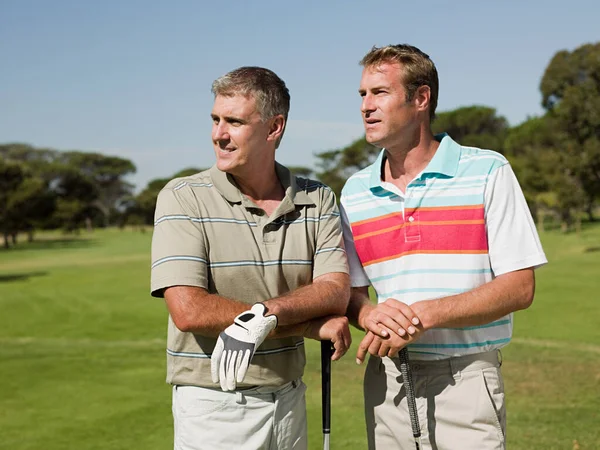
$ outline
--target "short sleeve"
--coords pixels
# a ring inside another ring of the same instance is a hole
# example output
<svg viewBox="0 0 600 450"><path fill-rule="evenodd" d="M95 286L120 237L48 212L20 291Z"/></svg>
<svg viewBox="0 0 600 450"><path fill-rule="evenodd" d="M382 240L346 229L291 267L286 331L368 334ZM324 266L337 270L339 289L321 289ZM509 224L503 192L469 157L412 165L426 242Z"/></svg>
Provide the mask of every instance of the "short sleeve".
<svg viewBox="0 0 600 450"><path fill-rule="evenodd" d="M348 218L345 212L343 205L341 205L340 208L344 243L346 250L352 287L361 287L370 285L369 279L361 263L357 253L353 238L351 226Z"/></svg>
<svg viewBox="0 0 600 450"><path fill-rule="evenodd" d="M339 210L336 203L335 194L328 188L323 188L322 201L319 213L314 260L313 275L313 279L325 274L337 272L348 273L348 266L343 241Z"/></svg>
<svg viewBox="0 0 600 450"><path fill-rule="evenodd" d="M489 176L485 190L485 211L490 263L495 276L514 271L527 268L537 268L547 262L535 225L521 189L509 163L496 168Z"/></svg>
<svg viewBox="0 0 600 450"><path fill-rule="evenodd" d="M201 287L206 289L208 285L208 251L204 232L196 199L187 188L176 190L167 186L159 193L155 213L155 220L152 241L151 294L156 297L163 297L164 288L180 285Z"/></svg>

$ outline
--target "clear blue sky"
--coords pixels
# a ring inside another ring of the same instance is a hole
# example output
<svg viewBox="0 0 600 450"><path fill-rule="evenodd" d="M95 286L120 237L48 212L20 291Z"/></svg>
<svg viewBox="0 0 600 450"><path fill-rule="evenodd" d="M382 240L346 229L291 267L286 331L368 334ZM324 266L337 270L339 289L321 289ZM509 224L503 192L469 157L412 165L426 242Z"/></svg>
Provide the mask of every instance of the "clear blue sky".
<svg viewBox="0 0 600 450"><path fill-rule="evenodd" d="M361 72L358 61L374 45L411 43L432 56L440 75L439 111L476 104L494 107L512 126L541 113L539 83L547 64L557 51L599 41L600 2L596 0L496 1L467 0L415 2L391 1L295 1L107 0L103 1L63 0L0 0L0 142L22 142L64 150L96 151L132 159L138 170L132 181L141 189L151 178L168 177L186 166L209 167L214 161L210 139L211 82L217 77L241 65L260 65L272 69L285 80L293 96L288 126L277 159L285 164L315 167L313 153L345 146L362 135L357 88Z"/></svg>

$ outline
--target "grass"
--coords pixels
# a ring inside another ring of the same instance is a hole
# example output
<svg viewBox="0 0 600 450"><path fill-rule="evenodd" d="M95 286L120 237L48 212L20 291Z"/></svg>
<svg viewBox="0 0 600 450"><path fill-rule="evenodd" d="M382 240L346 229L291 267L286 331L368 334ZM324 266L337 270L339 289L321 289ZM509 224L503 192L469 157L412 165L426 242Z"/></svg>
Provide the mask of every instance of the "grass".
<svg viewBox="0 0 600 450"><path fill-rule="evenodd" d="M74 237L47 233L37 242L0 252L0 449L20 450L97 449L172 449L172 427L169 386L165 384L165 362L166 310L162 301L149 297L149 256L150 234L131 231L105 230ZM508 449L600 449L600 287L600 226L589 225L578 235L546 232L541 237L550 263L537 273L537 296L532 308L516 314L514 340L503 352L508 409ZM366 446L363 416L362 385L363 368L355 365L353 355L361 334L354 332L355 343L348 356L333 365L332 448L363 450ZM309 387L307 396L311 450L321 448L319 345L315 342L306 342L308 361L304 378Z"/></svg>

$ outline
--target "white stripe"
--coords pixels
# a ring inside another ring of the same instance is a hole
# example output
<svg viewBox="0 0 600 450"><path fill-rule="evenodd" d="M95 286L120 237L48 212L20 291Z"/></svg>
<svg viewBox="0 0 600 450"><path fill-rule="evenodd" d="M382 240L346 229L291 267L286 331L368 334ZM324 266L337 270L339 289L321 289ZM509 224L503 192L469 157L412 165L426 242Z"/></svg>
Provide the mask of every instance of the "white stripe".
<svg viewBox="0 0 600 450"><path fill-rule="evenodd" d="M199 183L183 182L183 183L173 188L173 190L178 190L182 188L187 185L191 186L192 187L211 187L214 185L211 183Z"/></svg>
<svg viewBox="0 0 600 450"><path fill-rule="evenodd" d="M286 260L266 261L262 261L240 260L242 261L222 262L211 262L209 267L227 267L250 266L263 266L290 265L310 265L314 262L311 260Z"/></svg>
<svg viewBox="0 0 600 450"><path fill-rule="evenodd" d="M246 220L242 220L225 218L203 218L193 217L185 215L170 215L168 216L163 216L156 221L154 225L156 226L162 222L170 220L189 220L193 222L200 223L207 223L211 222L220 223L227 223L246 224L252 226L257 226L256 222L250 222Z"/></svg>
<svg viewBox="0 0 600 450"><path fill-rule="evenodd" d="M167 262L174 261L191 261L200 262L206 264L208 263L205 259L193 256L170 256L172 257L168 257L162 258L154 262L151 266L151 268L155 268L157 266Z"/></svg>

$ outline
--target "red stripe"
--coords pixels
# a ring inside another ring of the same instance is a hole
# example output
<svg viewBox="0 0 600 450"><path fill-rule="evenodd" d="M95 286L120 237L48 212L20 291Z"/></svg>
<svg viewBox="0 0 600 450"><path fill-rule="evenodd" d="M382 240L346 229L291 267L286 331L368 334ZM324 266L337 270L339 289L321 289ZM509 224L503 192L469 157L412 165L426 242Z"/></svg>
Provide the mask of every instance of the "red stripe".
<svg viewBox="0 0 600 450"><path fill-rule="evenodd" d="M419 222L426 225L426 222L463 221L484 220L484 210L483 205L473 205L471 206L449 207L427 207L406 209L405 212L406 219L417 213ZM367 235L392 228L401 226L405 224L404 220L401 213L393 213L387 215L352 223L353 234L355 239L361 239L362 235Z"/></svg>
<svg viewBox="0 0 600 450"><path fill-rule="evenodd" d="M362 263L366 265L406 254L430 253L451 254L474 253L487 253L488 249L485 223L480 220L476 220L480 223L463 223L459 222L450 224L428 226L417 221L405 224L401 227L362 238L355 239L356 248Z"/></svg>

